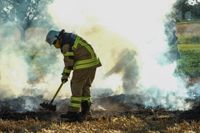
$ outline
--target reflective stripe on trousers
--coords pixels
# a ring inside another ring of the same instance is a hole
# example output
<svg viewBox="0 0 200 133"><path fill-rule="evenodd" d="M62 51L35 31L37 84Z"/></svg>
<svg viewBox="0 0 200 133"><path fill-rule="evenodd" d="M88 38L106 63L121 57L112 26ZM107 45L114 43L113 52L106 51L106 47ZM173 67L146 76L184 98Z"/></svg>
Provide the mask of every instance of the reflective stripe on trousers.
<svg viewBox="0 0 200 133"><path fill-rule="evenodd" d="M86 101L88 101L90 104L91 102L90 98L91 99L90 97L78 97L72 96L70 100L70 108L75 111L79 111L81 106L81 102Z"/></svg>

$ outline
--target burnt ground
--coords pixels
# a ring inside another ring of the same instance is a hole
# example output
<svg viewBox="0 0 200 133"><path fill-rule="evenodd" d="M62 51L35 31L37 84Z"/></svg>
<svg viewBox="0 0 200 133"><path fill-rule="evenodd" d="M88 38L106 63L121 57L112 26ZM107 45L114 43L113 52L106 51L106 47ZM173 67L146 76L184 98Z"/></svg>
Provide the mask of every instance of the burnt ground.
<svg viewBox="0 0 200 133"><path fill-rule="evenodd" d="M56 101L57 108L56 112L47 111L40 108L29 106L25 106L27 103L27 98L29 104L33 103L38 104L43 100L37 100L41 98L38 96L36 101L34 97L22 97L15 99L5 100L0 102L0 131L11 132L9 131L20 132L25 132L25 128L26 129L31 132L41 131L48 132L47 129L56 130L56 132L65 132L67 128L69 132L77 132L76 130L80 127L80 133L83 129L87 132L98 132L98 128L104 130L107 132L117 131L122 132L140 132L142 133L150 131L156 131L163 132L166 130L172 130L172 132L180 132L178 129L186 126L189 130L190 128L195 127L194 131L200 132L200 126L198 127L200 120L200 107L198 101L191 101L195 106L191 110L185 111L172 111L164 109L160 107L151 108L147 108L140 104L133 101L141 100L138 96L116 95L114 96L108 96L95 99L92 108L92 113L93 117L88 120L88 123L78 124L72 124L67 122L63 125L59 117L61 113L65 113L67 109L68 100ZM34 124L30 124L31 121ZM13 126L17 124L19 126ZM177 126L176 128L172 127Z"/></svg>
<svg viewBox="0 0 200 133"><path fill-rule="evenodd" d="M185 111L177 111L179 110L173 111L167 110L163 108L159 107L149 108L144 107L143 105L135 102L130 102L135 100L135 96L123 95L116 95L114 96L109 96L95 99L93 104L92 106L92 110L93 118L89 120L102 119L111 117L122 116L129 116L133 115L138 117L142 119L151 119L152 121L161 120L161 119L166 120L180 121L184 120L189 121L195 121L193 120L199 121L200 119L200 102L196 101L191 101L189 102L193 102L193 108L189 110ZM57 121L61 120L59 118L60 114L65 113L67 110L67 105L69 101L70 100L66 99L61 101L56 101L57 106L57 110L56 112L45 110L41 108L37 108L36 106L28 109L23 109L25 108L23 107L28 108L24 106L25 101L23 100L28 99L30 103L30 98L34 104L34 102L39 105L39 101L43 101L41 100L37 100L37 103L34 97L20 97L20 98L8 100L8 99L1 101L0 102L0 119L5 120L22 120L31 118L32 119L51 121ZM39 97L36 98L39 99ZM137 99L138 101L138 96Z"/></svg>

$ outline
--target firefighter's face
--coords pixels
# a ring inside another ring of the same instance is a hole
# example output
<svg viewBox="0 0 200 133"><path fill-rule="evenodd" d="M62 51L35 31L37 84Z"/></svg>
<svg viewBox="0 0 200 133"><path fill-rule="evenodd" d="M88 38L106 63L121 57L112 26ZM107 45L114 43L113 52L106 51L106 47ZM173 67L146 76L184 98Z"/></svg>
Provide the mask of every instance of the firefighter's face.
<svg viewBox="0 0 200 133"><path fill-rule="evenodd" d="M55 48L61 48L61 45L59 40L57 39L54 44Z"/></svg>

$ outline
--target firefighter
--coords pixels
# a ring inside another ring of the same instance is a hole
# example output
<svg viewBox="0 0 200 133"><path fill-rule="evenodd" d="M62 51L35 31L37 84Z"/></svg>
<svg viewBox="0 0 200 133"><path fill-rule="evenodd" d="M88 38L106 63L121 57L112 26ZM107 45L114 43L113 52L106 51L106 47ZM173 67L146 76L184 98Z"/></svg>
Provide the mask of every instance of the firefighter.
<svg viewBox="0 0 200 133"><path fill-rule="evenodd" d="M62 120L63 119L69 121L82 121L87 119L87 117L90 113L91 100L90 89L92 83L95 77L96 69L96 68L101 66L101 63L99 59L96 55L92 46L81 37L73 33L68 33L63 30L61 31L55 31L53 30L49 31L46 37L46 43L47 41L50 45L54 45L56 49L57 48L60 49L64 57L64 61L65 67L64 67L61 79L62 82L67 82L71 72L72 70L73 72L70 85L72 95L70 99L70 104L67 113L60 116Z"/></svg>

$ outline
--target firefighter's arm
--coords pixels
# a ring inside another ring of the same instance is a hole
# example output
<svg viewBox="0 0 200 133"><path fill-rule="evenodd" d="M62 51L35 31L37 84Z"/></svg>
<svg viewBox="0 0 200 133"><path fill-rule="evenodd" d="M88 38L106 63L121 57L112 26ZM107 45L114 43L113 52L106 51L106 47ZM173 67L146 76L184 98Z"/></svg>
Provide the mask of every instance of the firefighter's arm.
<svg viewBox="0 0 200 133"><path fill-rule="evenodd" d="M73 59L74 53L71 51L69 51L69 45L65 44L67 45L65 45L62 47L62 51L64 58L64 67L65 65L62 75L62 80L61 78L62 82L66 82L67 81L70 74L71 70L73 70L74 60Z"/></svg>

